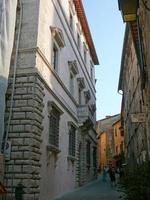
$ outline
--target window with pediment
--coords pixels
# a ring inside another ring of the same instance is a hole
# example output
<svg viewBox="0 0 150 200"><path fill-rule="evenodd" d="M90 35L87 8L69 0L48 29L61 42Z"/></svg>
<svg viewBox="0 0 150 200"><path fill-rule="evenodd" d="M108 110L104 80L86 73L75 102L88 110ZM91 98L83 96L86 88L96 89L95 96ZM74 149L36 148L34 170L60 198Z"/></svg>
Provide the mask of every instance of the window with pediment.
<svg viewBox="0 0 150 200"><path fill-rule="evenodd" d="M74 96L75 90L75 76L79 73L76 60L72 60L74 61L68 61L69 71L69 88L70 92L72 95L73 96Z"/></svg>
<svg viewBox="0 0 150 200"><path fill-rule="evenodd" d="M51 56L51 62L52 66L57 73L59 68L60 53L62 48L65 47L65 43L63 34L62 30L57 27L53 27L51 26L50 28L52 36L52 41Z"/></svg>

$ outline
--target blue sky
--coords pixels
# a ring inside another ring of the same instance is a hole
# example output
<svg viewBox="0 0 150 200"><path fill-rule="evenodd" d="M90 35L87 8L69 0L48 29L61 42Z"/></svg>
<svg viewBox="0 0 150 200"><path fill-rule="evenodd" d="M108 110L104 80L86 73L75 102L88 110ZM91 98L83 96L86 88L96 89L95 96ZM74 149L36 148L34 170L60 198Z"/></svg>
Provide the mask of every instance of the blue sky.
<svg viewBox="0 0 150 200"><path fill-rule="evenodd" d="M121 15L118 9L118 0L83 0L84 7L89 24L95 46L100 63L100 65L96 67L96 77L97 81L96 85L97 95L96 94L97 100L97 119L105 118L106 115L112 115L120 113L121 101L121 95L117 91L119 78L122 49L124 34L124 29L125 25L124 25L122 20Z"/></svg>

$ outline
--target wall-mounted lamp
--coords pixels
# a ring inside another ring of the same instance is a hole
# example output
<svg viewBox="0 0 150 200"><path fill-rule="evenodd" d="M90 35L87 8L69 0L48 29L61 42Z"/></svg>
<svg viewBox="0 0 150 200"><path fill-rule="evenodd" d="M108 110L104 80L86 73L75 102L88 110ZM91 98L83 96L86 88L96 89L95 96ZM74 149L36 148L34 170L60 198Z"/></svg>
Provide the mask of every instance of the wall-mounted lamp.
<svg viewBox="0 0 150 200"><path fill-rule="evenodd" d="M145 58L143 41L142 28L141 30L140 23L138 14L139 2L140 0L118 0L119 10L121 11L122 17L124 22L128 22L130 24L131 30L131 31L133 38L135 48L138 61L140 69L141 83L141 88L144 89L145 87L146 76L145 71L145 66L146 66L145 62ZM147 1L145 0L141 0L143 4L146 9L148 9Z"/></svg>
<svg viewBox="0 0 150 200"><path fill-rule="evenodd" d="M139 7L139 0L118 0L119 10L121 11L123 20L125 22L129 22L136 21L137 19L137 11ZM146 0L141 0L141 1L143 4L146 10L150 11L150 7L148 5L148 1Z"/></svg>
<svg viewBox="0 0 150 200"><path fill-rule="evenodd" d="M138 0L118 0L119 10L121 11L122 15L123 21L126 22L136 21L137 17L137 10L139 5L138 4Z"/></svg>

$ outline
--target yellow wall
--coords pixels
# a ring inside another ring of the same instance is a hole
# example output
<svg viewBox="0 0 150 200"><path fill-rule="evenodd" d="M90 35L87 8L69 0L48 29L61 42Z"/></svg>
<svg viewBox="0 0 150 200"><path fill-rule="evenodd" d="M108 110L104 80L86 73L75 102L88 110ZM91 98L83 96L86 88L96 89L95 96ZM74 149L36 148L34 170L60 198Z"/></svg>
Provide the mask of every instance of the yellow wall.
<svg viewBox="0 0 150 200"><path fill-rule="evenodd" d="M118 155L122 152L123 148L123 142L124 138L125 137L121 136L121 121L116 122L113 126L114 132L113 130L114 134L114 151L115 155Z"/></svg>
<svg viewBox="0 0 150 200"><path fill-rule="evenodd" d="M101 168L106 165L107 165L106 149L106 133L104 132L102 133L101 134L98 139L98 150L99 148L98 156L99 166L101 166Z"/></svg>

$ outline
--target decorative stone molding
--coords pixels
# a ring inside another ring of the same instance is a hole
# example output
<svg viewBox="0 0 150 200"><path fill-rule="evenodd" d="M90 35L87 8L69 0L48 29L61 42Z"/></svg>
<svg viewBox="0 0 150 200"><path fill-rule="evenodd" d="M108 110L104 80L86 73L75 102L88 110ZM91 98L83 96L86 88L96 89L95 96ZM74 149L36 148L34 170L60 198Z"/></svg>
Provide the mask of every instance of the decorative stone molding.
<svg viewBox="0 0 150 200"><path fill-rule="evenodd" d="M59 46L59 47L63 48L65 46L65 42L62 30L57 27L52 27L51 25L50 29L53 37L56 41Z"/></svg>
<svg viewBox="0 0 150 200"><path fill-rule="evenodd" d="M74 0L69 0L69 4L70 10L71 11L74 16L75 14L75 7L73 1Z"/></svg>
<svg viewBox="0 0 150 200"><path fill-rule="evenodd" d="M48 101L47 106L49 114L52 110L54 108L58 111L61 116L64 112L63 113L62 109L60 109L58 105L53 101Z"/></svg>
<svg viewBox="0 0 150 200"><path fill-rule="evenodd" d="M82 91L85 87L85 82L83 77L79 77L78 79L77 77L77 81L80 88Z"/></svg>
<svg viewBox="0 0 150 200"><path fill-rule="evenodd" d="M84 90L84 94L86 102L87 103L91 98L91 94L89 90L85 91Z"/></svg>
<svg viewBox="0 0 150 200"><path fill-rule="evenodd" d="M77 61L75 60L71 61L68 61L69 69L74 75L77 75L79 72L77 65Z"/></svg>

